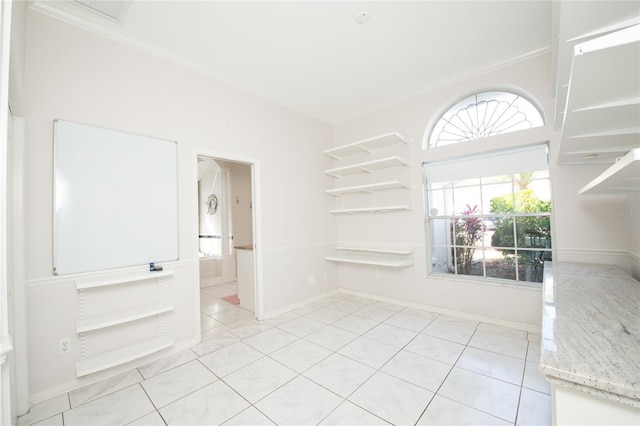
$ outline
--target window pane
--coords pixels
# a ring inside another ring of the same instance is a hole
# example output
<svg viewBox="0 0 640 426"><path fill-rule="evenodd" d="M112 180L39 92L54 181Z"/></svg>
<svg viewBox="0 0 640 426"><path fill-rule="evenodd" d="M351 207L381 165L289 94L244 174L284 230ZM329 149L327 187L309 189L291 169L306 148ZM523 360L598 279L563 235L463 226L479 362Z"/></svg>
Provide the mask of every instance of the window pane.
<svg viewBox="0 0 640 426"><path fill-rule="evenodd" d="M454 211L456 215L477 215L482 213L481 193L480 186L473 186L469 187L454 188Z"/></svg>
<svg viewBox="0 0 640 426"><path fill-rule="evenodd" d="M428 216L436 216L453 215L453 199L452 190L449 188L444 189L428 191L428 209L429 207Z"/></svg>
<svg viewBox="0 0 640 426"><path fill-rule="evenodd" d="M519 267L519 281L537 282L541 283L543 279L543 271L544 267L543 258L541 258L541 252L527 251L519 251L518 259L520 264Z"/></svg>
<svg viewBox="0 0 640 426"><path fill-rule="evenodd" d="M502 217L496 219L496 228L493 232L491 239L491 247L496 248L508 249L515 247L514 231L514 221L512 217ZM512 249L509 253L513 253Z"/></svg>
<svg viewBox="0 0 640 426"><path fill-rule="evenodd" d="M431 246L431 258L430 260L433 272L447 273L451 273L454 271L449 265L453 263L451 260L452 247L435 246Z"/></svg>
<svg viewBox="0 0 640 426"><path fill-rule="evenodd" d="M548 178L544 178L536 180L532 180L529 186L532 190L536 197L541 200L546 202L550 202L551 198L550 197L550 182Z"/></svg>
<svg viewBox="0 0 640 426"><path fill-rule="evenodd" d="M483 213L511 213L513 204L512 184L509 179L509 182L484 185L482 188L483 208Z"/></svg>
<svg viewBox="0 0 640 426"><path fill-rule="evenodd" d="M452 245L451 234L451 219L429 219L430 227L430 231L432 244L440 246L448 245Z"/></svg>
<svg viewBox="0 0 640 426"><path fill-rule="evenodd" d="M454 251L456 256L456 270L457 274L461 275L484 276L483 263L482 250L477 250L472 247L456 247Z"/></svg>
<svg viewBox="0 0 640 426"><path fill-rule="evenodd" d="M487 250L486 276L490 278L494 278L512 280L516 280L516 263L513 255L505 256L502 251L493 249Z"/></svg>
<svg viewBox="0 0 640 426"><path fill-rule="evenodd" d="M532 216L528 217L520 217L516 218L516 229L518 245L519 248L551 248L550 221L550 217L546 216Z"/></svg>
<svg viewBox="0 0 640 426"><path fill-rule="evenodd" d="M532 173L523 173L514 176L514 211L519 213L542 212L551 212L550 197L550 189L548 179L536 180L532 180Z"/></svg>

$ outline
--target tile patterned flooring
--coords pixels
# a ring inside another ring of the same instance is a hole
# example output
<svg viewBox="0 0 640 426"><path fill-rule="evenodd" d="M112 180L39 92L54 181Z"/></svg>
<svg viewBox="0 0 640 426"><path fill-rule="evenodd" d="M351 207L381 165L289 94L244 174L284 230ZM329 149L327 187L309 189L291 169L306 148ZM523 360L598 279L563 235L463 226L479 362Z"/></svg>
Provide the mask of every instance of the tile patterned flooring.
<svg viewBox="0 0 640 426"><path fill-rule="evenodd" d="M539 335L339 293L267 321L257 322L242 308L224 303L220 298L234 291L231 284L201 290L203 342L188 350L106 380L36 404L29 413L18 419L18 425L274 425L551 425L551 403L549 385L538 371Z"/></svg>

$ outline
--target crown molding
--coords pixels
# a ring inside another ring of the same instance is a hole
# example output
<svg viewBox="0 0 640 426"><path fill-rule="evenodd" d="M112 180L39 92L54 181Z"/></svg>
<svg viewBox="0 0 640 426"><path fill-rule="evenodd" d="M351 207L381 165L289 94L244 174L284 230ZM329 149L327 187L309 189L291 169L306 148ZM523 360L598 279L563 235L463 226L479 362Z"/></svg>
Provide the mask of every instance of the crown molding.
<svg viewBox="0 0 640 426"><path fill-rule="evenodd" d="M110 19L101 17L85 9L80 5L75 5L70 2L39 0L34 0L30 6L32 10L61 21L128 47L214 80L222 84L262 99L320 122L331 126L335 126L392 106L426 95L440 89L454 85L502 68L540 56L551 52L551 44L513 57L506 58L488 65L427 86L422 89L407 95L363 109L358 112L340 117L328 117L312 112L297 104L239 82L211 71L177 56L157 48L125 31L121 24Z"/></svg>

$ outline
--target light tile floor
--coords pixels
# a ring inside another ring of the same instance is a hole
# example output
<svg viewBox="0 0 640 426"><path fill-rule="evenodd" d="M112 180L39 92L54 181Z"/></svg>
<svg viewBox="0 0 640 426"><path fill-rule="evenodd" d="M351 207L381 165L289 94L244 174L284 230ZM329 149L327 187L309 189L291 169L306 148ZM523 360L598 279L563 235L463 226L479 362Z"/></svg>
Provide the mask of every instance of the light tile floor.
<svg viewBox="0 0 640 426"><path fill-rule="evenodd" d="M36 404L28 414L18 419L18 425L273 425L515 425L549 425L551 421L550 387L538 370L539 335L342 294L334 295L267 321L254 322L236 306L226 307L215 300L229 288L203 290L203 342L191 349L76 391Z"/></svg>

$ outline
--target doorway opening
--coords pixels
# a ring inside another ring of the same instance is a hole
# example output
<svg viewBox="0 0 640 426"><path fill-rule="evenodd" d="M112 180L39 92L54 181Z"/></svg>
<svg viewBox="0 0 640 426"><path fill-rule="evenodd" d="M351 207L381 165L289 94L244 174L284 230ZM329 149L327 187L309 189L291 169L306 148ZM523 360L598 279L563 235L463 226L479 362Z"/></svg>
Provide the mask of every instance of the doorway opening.
<svg viewBox="0 0 640 426"><path fill-rule="evenodd" d="M254 249L256 244L254 202L255 164L201 154L197 156L198 230L197 240L199 269L201 334L203 340L254 321L259 317L256 300L256 270Z"/></svg>

